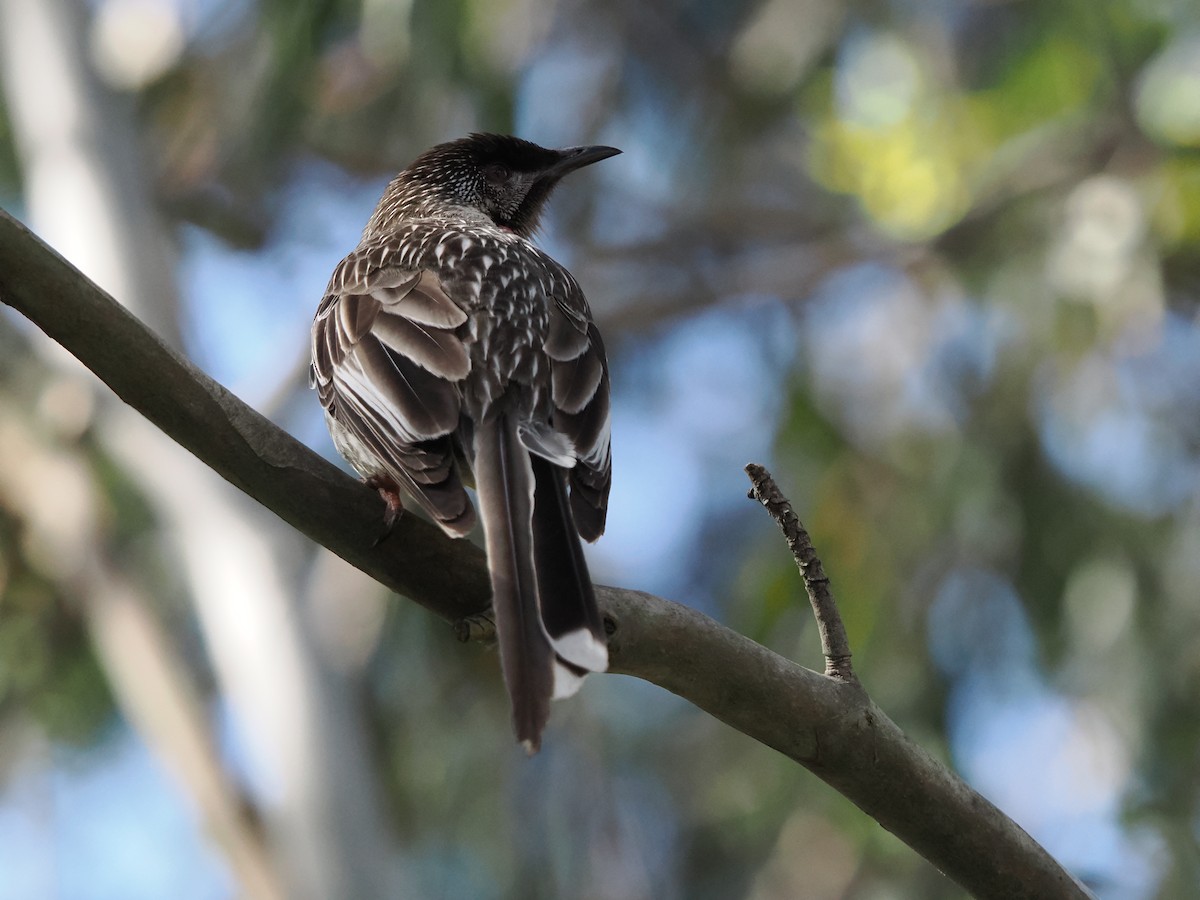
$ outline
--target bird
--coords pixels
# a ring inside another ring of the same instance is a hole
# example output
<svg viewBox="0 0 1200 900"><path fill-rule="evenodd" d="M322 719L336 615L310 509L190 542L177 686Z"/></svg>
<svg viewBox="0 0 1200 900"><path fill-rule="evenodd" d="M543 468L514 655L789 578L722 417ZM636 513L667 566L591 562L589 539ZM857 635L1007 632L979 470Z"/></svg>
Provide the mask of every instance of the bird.
<svg viewBox="0 0 1200 900"><path fill-rule="evenodd" d="M608 668L607 639L580 540L594 542L604 532L611 481L610 377L605 348L583 291L569 271L532 243L548 198L565 175L622 152L606 145L549 149L511 135L477 133L429 148L389 182L355 249L335 267L313 320L311 377L336 449L386 502L389 527L409 498L452 538L464 537L482 520L501 664L516 738L530 756L539 750L552 699L575 694L584 675ZM466 491L467 485L475 488L478 512Z"/></svg>

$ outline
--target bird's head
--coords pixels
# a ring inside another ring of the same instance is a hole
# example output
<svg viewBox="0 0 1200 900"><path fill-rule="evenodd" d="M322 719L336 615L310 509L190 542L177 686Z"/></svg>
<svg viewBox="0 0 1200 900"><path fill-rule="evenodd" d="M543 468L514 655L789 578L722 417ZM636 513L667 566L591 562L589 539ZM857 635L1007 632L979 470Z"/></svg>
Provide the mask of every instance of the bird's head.
<svg viewBox="0 0 1200 900"><path fill-rule="evenodd" d="M551 150L513 136L490 134L473 134L468 137L435 146L426 151L401 173L392 184L396 213L409 217L430 215L449 206L481 213L494 224L527 238L534 232L545 203L552 190L565 175L577 169L620 153L617 149L604 146L590 146Z"/></svg>

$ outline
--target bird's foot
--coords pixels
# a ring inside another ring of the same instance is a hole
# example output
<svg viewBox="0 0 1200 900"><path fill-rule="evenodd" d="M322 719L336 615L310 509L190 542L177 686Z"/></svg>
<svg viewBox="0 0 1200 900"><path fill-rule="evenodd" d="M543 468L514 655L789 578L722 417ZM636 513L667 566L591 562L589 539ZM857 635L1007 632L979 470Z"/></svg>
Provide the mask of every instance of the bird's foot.
<svg viewBox="0 0 1200 900"><path fill-rule="evenodd" d="M468 616L458 620L453 626L458 640L464 643L472 641L493 642L496 636L495 621L491 613L481 613L476 615Z"/></svg>
<svg viewBox="0 0 1200 900"><path fill-rule="evenodd" d="M398 485L391 479L384 476L372 476L364 480L365 485L376 490L386 505L383 530L372 546L377 546L389 537L397 523L404 513L404 507Z"/></svg>

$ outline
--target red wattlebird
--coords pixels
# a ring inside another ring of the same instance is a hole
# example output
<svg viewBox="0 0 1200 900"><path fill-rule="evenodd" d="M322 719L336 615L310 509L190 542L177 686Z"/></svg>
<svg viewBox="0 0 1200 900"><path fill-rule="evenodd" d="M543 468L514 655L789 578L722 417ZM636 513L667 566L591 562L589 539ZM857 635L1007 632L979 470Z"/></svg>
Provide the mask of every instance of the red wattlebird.
<svg viewBox="0 0 1200 900"><path fill-rule="evenodd" d="M485 534L501 660L517 737L531 753L538 749L552 698L572 694L587 671L602 671L608 666L605 636L579 539L594 541L603 532L611 477L609 379L604 349L584 295L572 275L530 242L546 200L565 174L620 152L603 146L550 150L510 136L479 134L431 148L390 182L356 249L336 267L313 322L312 377L337 449L388 502L391 516L399 512L403 492L451 536L462 537L473 528L477 515L463 486L473 478Z"/></svg>

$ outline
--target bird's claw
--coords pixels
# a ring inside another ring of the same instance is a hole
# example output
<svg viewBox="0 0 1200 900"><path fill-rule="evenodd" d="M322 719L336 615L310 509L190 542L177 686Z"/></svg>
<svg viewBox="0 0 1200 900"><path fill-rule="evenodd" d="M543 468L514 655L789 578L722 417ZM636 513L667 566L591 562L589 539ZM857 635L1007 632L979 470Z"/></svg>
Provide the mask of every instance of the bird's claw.
<svg viewBox="0 0 1200 900"><path fill-rule="evenodd" d="M404 507L398 486L391 480L381 476L371 476L365 480L366 486L376 490L385 503L384 527L381 533L372 544L377 547L391 535L398 521L403 517Z"/></svg>
<svg viewBox="0 0 1200 900"><path fill-rule="evenodd" d="M488 642L495 640L495 620L489 613L481 613L476 615L468 616L458 620L454 625L456 637L461 642L479 641Z"/></svg>

